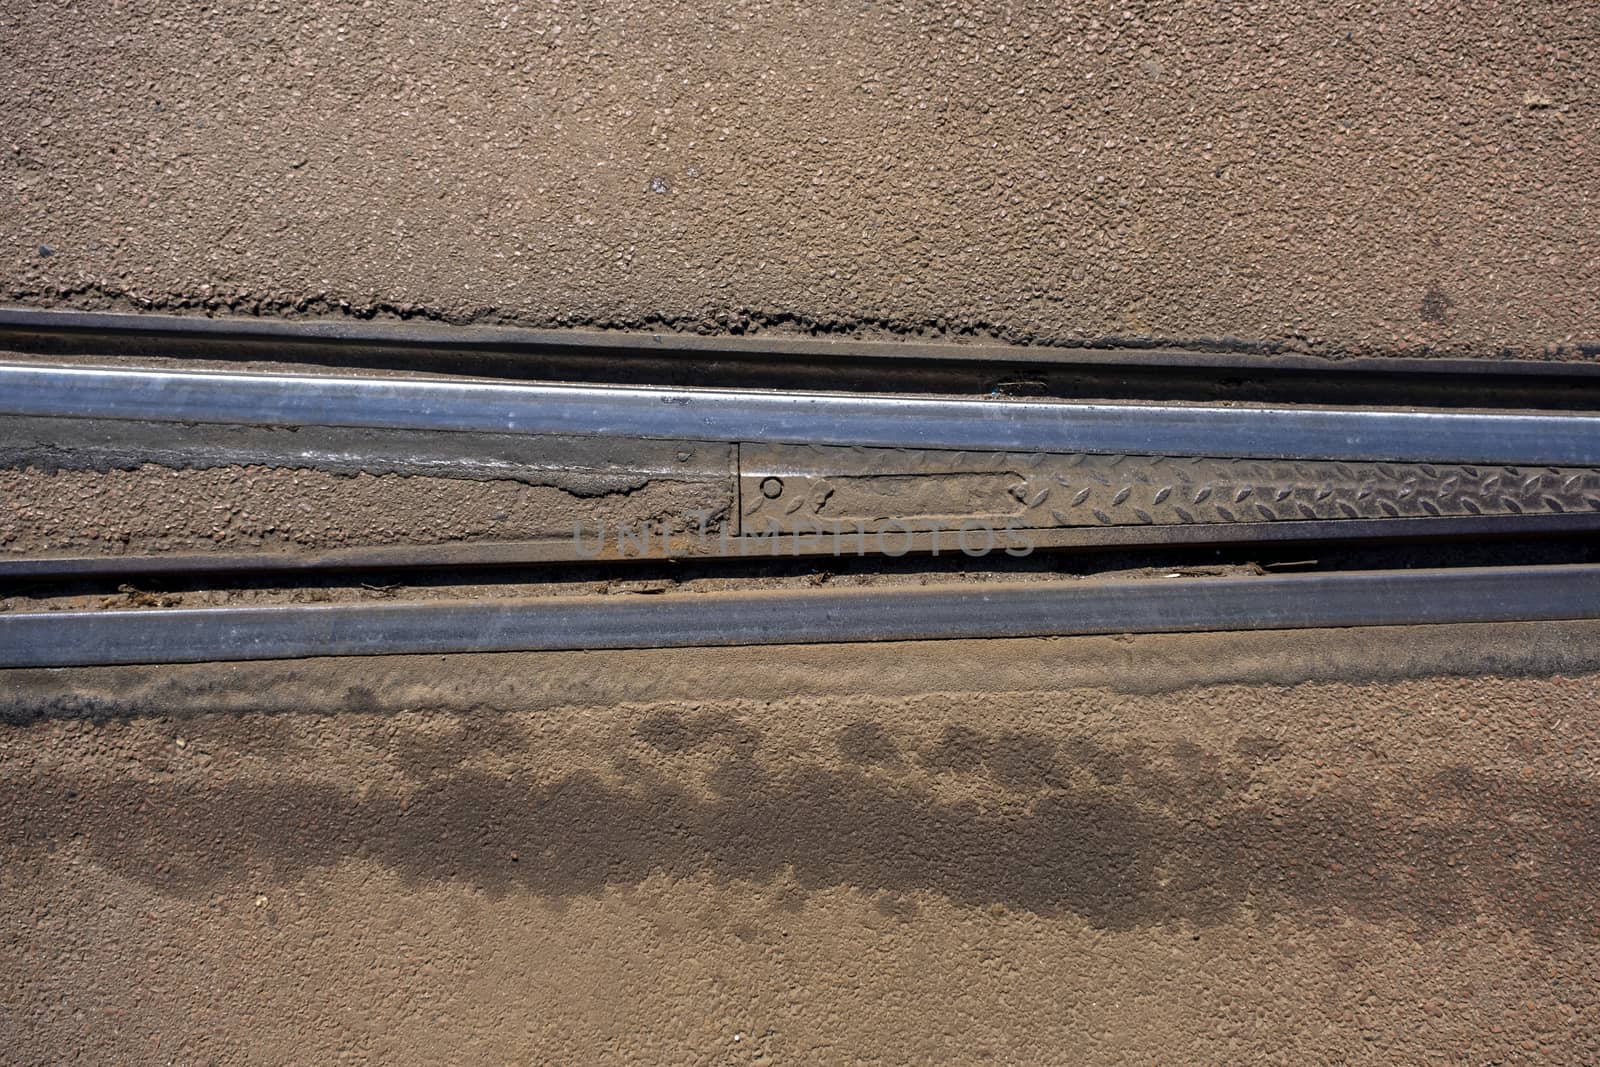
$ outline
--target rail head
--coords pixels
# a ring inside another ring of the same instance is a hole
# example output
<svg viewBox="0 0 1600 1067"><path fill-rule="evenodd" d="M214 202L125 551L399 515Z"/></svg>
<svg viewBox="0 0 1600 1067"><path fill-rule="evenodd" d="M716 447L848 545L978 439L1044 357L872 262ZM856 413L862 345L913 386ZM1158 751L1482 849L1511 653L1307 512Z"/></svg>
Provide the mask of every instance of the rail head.
<svg viewBox="0 0 1600 1067"><path fill-rule="evenodd" d="M1301 459L1600 466L1600 415L1530 412L1409 410L1197 404L1115 404L1065 401L561 384L511 384L473 380L191 371L149 368L50 365L0 362L0 414L284 426L311 425L423 430L963 450Z"/></svg>

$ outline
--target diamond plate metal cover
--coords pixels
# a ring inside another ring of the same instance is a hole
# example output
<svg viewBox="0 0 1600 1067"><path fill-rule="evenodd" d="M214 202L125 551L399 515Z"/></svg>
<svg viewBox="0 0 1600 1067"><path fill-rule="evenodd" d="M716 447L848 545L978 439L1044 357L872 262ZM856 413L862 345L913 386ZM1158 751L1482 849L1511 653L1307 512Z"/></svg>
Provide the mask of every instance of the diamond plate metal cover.
<svg viewBox="0 0 1600 1067"><path fill-rule="evenodd" d="M972 521L1023 528L1221 523L1600 512L1600 469L1170 457L1145 455L1026 454L749 444L739 446L741 529L746 530L882 529L884 524L915 520L921 528L955 528Z"/></svg>

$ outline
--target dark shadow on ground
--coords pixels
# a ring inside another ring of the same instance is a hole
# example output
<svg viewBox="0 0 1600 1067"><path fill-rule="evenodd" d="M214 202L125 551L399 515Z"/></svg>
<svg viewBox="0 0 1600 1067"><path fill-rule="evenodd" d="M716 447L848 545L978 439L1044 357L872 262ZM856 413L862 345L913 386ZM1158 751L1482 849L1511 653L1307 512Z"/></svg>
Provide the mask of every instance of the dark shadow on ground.
<svg viewBox="0 0 1600 1067"><path fill-rule="evenodd" d="M1079 916L1099 928L1122 929L1184 921L1201 925L1276 914L1398 922L1424 933L1489 915L1547 937L1565 932L1600 941L1594 886L1600 874L1600 790L1588 784L1514 780L1461 767L1380 789L1358 783L1314 796L1265 790L1255 770L1279 756L1273 740L1245 740L1232 752L1211 754L1193 745L1113 749L1087 737L1060 741L1024 733L990 735L957 726L921 747L902 746L881 724L858 721L833 737L837 763L761 752L762 732L747 719L654 715L639 722L635 737L657 753L649 761L619 755L617 775L572 773L549 785L467 769L460 762L495 736L396 749L417 791L357 793L296 778L288 755L279 781L211 786L120 780L94 785L14 778L0 783L5 863L22 877L46 854L82 839L98 864L172 894L205 894L222 885L287 880L354 856L383 864L410 881L463 880L494 894L521 890L559 899L638 883L655 873L816 889L840 885L893 893L927 890L967 905ZM934 785L950 775L979 776L1003 788L1003 802L950 801Z"/></svg>

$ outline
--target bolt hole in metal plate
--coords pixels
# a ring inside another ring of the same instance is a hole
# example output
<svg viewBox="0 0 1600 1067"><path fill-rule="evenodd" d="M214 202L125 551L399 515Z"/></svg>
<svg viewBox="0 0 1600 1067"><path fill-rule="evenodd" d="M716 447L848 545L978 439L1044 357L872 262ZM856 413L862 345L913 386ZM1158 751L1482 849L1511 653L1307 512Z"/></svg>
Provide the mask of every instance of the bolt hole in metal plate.
<svg viewBox="0 0 1600 1067"><path fill-rule="evenodd" d="M920 528L955 528L972 521L1016 529L1300 521L1576 514L1600 513L1600 470L1581 468L1247 459L1139 455L1029 454L745 444L740 450L744 530L792 532L849 528L880 530L887 524L915 520ZM775 483L783 486L781 495L766 490Z"/></svg>

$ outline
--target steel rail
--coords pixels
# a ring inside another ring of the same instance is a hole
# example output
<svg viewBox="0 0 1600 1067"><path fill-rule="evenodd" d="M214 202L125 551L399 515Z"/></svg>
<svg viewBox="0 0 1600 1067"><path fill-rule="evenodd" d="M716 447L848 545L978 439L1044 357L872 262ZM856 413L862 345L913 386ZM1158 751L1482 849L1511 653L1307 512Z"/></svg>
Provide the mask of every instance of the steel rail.
<svg viewBox="0 0 1600 1067"><path fill-rule="evenodd" d="M1600 415L1108 403L560 384L514 384L436 379L235 373L0 363L0 414L263 425L308 425L537 434L1035 452L1140 453L1185 456L1581 466L1600 465Z"/></svg>
<svg viewBox="0 0 1600 1067"><path fill-rule="evenodd" d="M905 589L771 590L758 592L388 603L22 613L0 615L0 666L51 667L378 655L1054 636L1112 633L1279 629L1600 618L1600 564L1224 578L951 585Z"/></svg>

